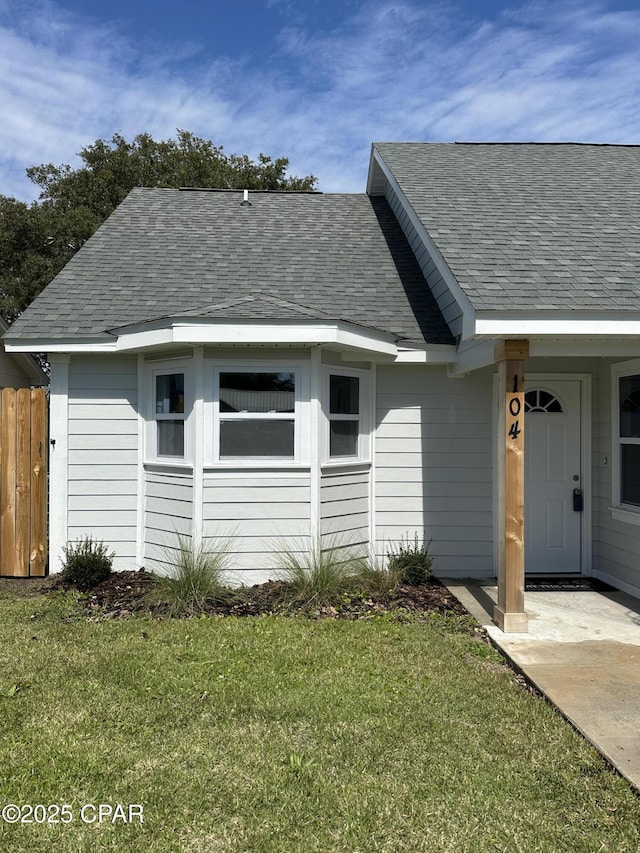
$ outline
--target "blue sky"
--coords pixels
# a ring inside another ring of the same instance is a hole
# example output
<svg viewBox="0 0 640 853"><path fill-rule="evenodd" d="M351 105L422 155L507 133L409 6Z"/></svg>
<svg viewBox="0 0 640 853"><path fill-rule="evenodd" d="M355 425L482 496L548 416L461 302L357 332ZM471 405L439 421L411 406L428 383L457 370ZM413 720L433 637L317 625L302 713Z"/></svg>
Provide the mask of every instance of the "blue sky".
<svg viewBox="0 0 640 853"><path fill-rule="evenodd" d="M23 172L29 166L45 162L77 164L76 152L85 145L118 132L129 138L145 130L158 139L172 137L178 127L211 139L231 154L289 156L293 174L316 173L323 191L364 191L371 141L513 141L520 140L640 143L640 8L637 3L591 0L579 2L419 2L415 0L224 0L156 0L150 3L139 0L0 0L0 193L28 201L38 194Z"/></svg>

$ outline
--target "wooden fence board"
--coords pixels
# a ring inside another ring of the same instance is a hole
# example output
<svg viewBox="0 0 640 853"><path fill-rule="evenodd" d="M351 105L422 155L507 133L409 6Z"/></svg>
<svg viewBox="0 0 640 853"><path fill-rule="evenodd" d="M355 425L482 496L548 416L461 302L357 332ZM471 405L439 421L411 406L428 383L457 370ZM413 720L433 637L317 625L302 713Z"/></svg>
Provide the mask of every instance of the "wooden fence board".
<svg viewBox="0 0 640 853"><path fill-rule="evenodd" d="M0 575L14 577L43 576L46 570L47 540L46 536L47 506L47 401L44 389L15 389L4 388L0 398Z"/></svg>
<svg viewBox="0 0 640 853"><path fill-rule="evenodd" d="M15 539L15 502L16 480L15 462L16 458L16 393L14 389L4 388L2 392L1 448L2 466L0 517L0 569L3 575L16 576L15 563L16 544Z"/></svg>
<svg viewBox="0 0 640 853"><path fill-rule="evenodd" d="M30 516L31 505L30 496L30 448L31 444L30 389L22 388L17 390L16 399L16 487L15 510L15 571L20 576L29 577Z"/></svg>
<svg viewBox="0 0 640 853"><path fill-rule="evenodd" d="M30 553L30 575L40 577L45 576L48 550L47 531L48 439L47 397L43 388L31 389L31 530Z"/></svg>

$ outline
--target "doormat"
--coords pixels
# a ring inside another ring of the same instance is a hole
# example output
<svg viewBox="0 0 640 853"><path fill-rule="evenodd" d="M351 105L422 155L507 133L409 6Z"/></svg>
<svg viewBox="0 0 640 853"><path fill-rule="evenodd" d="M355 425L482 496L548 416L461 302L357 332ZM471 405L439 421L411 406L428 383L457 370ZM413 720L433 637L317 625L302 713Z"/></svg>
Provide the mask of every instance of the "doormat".
<svg viewBox="0 0 640 853"><path fill-rule="evenodd" d="M574 577L552 576L540 577L527 578L525 581L525 591L591 591L602 592L613 591L614 587L596 578L578 576Z"/></svg>

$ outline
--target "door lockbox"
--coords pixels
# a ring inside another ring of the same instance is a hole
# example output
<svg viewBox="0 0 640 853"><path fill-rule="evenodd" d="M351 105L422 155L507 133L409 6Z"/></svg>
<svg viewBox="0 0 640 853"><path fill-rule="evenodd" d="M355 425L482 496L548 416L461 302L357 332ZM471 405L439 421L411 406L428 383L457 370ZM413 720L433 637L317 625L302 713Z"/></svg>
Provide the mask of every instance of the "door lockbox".
<svg viewBox="0 0 640 853"><path fill-rule="evenodd" d="M584 501L582 489L576 488L573 491L573 510L576 512L582 512L584 507Z"/></svg>

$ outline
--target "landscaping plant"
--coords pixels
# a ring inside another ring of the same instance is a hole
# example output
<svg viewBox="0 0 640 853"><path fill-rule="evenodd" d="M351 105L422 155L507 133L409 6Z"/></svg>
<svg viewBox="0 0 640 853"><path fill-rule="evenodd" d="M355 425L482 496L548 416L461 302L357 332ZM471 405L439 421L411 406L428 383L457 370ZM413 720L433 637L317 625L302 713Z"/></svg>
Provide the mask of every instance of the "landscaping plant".
<svg viewBox="0 0 640 853"><path fill-rule="evenodd" d="M196 544L188 537L177 534L177 547L164 549L169 567L169 574L158 578L161 595L168 600L171 615L190 615L203 612L208 603L218 601L231 593L225 582L225 575L230 567L230 540L222 540L214 547L207 547L202 543Z"/></svg>
<svg viewBox="0 0 640 853"><path fill-rule="evenodd" d="M110 575L115 552L109 553L106 545L101 541L94 540L89 535L74 543L67 543L63 548L64 556L62 576L65 581L73 584L82 592L88 591Z"/></svg>
<svg viewBox="0 0 640 853"><path fill-rule="evenodd" d="M358 576L363 588L368 594L378 598L385 598L395 592L403 581L400 569L396 566L384 565L373 555L369 560L367 560L360 570Z"/></svg>
<svg viewBox="0 0 640 853"><path fill-rule="evenodd" d="M388 569L393 572L397 572L401 583L412 585L418 585L426 583L431 577L433 560L428 553L430 542L420 541L416 531L413 541L409 541L408 534L406 539L402 538L395 547L392 542L387 553L388 563Z"/></svg>
<svg viewBox="0 0 640 853"><path fill-rule="evenodd" d="M365 555L335 538L330 540L312 542L308 550L294 551L283 545L278 567L290 587L293 601L303 604L321 607L339 603L341 597L358 588L360 575L367 568L367 559Z"/></svg>

